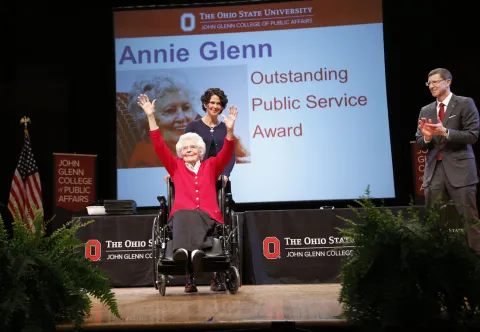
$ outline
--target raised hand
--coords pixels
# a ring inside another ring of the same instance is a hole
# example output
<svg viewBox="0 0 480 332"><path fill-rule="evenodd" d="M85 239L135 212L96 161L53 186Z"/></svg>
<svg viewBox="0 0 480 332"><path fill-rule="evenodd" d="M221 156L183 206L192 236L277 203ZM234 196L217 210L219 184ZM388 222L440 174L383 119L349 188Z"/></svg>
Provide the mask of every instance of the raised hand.
<svg viewBox="0 0 480 332"><path fill-rule="evenodd" d="M154 106L155 104L156 99L154 99L151 103L149 100L148 96L144 94L140 94L138 98L137 104L144 110L147 116L153 115L155 110Z"/></svg>
<svg viewBox="0 0 480 332"><path fill-rule="evenodd" d="M231 105L229 111L228 117L222 114L223 118L223 122L224 122L227 128L227 130L231 131L233 129L238 113L237 107L236 107L233 105Z"/></svg>

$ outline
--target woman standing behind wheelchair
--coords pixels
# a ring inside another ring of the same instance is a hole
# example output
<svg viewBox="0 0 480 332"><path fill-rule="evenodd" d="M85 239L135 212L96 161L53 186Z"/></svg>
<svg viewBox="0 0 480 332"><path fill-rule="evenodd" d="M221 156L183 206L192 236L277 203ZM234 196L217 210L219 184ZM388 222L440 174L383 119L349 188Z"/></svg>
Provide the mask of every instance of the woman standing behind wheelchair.
<svg viewBox="0 0 480 332"><path fill-rule="evenodd" d="M205 159L216 156L222 148L223 146L224 139L227 133L227 129L224 123L219 120L218 117L223 111L228 103L228 99L223 90L216 88L209 88L201 97L202 107L205 113L203 117L199 119L190 121L186 126L185 133L190 132L196 133L200 135L206 144L206 150ZM230 161L221 174L225 185L235 164L235 152Z"/></svg>
<svg viewBox="0 0 480 332"><path fill-rule="evenodd" d="M175 183L175 200L170 212L169 225L172 229L173 239L174 261L186 261L187 279L185 292L197 292L193 271L201 269L201 262L205 254L203 250L213 246L213 233L217 223L223 224L224 220L217 202L216 189L216 180L222 173L231 160L234 152L234 125L238 112L232 104L227 118L223 115L223 123L226 129L226 134L223 141L223 146L215 157L202 160L206 152L206 145L201 136L195 133L186 133L181 136L176 146L178 159L173 156L165 143L155 120L154 111L155 100L150 102L148 96L141 94L138 98L138 104L145 112L149 121L150 135L157 155Z"/></svg>
<svg viewBox="0 0 480 332"><path fill-rule="evenodd" d="M225 123L221 122L218 118L228 104L228 99L223 90L216 88L209 88L201 97L202 108L206 114L201 118L190 122L186 125L185 133L190 132L199 134L202 138L206 145L205 160L211 157L215 157L221 151L227 131ZM230 181L228 181L231 172L235 164L235 151L230 161L220 175L222 179L227 193L231 193ZM227 291L224 282L220 279L215 271L209 288L213 291Z"/></svg>

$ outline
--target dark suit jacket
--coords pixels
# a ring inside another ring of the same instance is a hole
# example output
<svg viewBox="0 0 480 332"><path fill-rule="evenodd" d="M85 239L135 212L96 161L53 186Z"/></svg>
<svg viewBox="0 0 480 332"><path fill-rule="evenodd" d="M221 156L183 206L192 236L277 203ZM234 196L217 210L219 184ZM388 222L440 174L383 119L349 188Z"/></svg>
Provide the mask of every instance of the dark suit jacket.
<svg viewBox="0 0 480 332"><path fill-rule="evenodd" d="M223 147L224 141L227 131L225 124L221 122L215 127L214 132L210 132L210 128L200 118L192 121L187 124L185 131L185 133L190 132L196 133L201 136L204 141L206 145L206 151L205 155L204 160L217 155ZM235 164L235 152L232 158L221 174L230 177L230 174ZM214 149L217 152L212 155L209 154L211 145L213 144Z"/></svg>
<svg viewBox="0 0 480 332"><path fill-rule="evenodd" d="M441 151L442 155L442 161L448 181L455 187L460 187L478 183L478 177L475 157L472 146L477 142L479 134L479 114L476 106L472 98L453 95L452 96L448 105L442 122L444 127L448 129L449 134L448 138L438 135L434 135L432 139L428 144L424 142L424 137L419 128L417 130L416 137L416 141L419 147L423 149L428 149L423 181L423 186L428 187L436 165L438 152ZM437 101L423 107L420 112L419 118L432 119L432 123L437 123Z"/></svg>

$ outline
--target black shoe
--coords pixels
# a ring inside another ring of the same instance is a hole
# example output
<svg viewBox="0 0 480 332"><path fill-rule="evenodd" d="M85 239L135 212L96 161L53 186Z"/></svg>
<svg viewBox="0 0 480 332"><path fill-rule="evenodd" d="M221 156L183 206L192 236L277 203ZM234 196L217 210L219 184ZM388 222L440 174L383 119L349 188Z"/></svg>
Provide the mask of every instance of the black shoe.
<svg viewBox="0 0 480 332"><path fill-rule="evenodd" d="M196 285L191 283L187 283L185 287L185 288L184 292L187 293L191 293L198 292L197 286Z"/></svg>
<svg viewBox="0 0 480 332"><path fill-rule="evenodd" d="M212 281L211 279L210 290L213 291L219 292L222 291L226 291L226 288L225 283L220 280L218 273L214 272L213 277Z"/></svg>
<svg viewBox="0 0 480 332"><path fill-rule="evenodd" d="M186 277L187 281L184 292L187 293L191 293L198 292L198 290L196 284L195 279L193 276L193 274L187 274Z"/></svg>
<svg viewBox="0 0 480 332"><path fill-rule="evenodd" d="M200 250L193 250L191 256L192 264L195 272L196 271L201 271L202 265L202 261L205 256L205 255L204 251Z"/></svg>
<svg viewBox="0 0 480 332"><path fill-rule="evenodd" d="M173 260L176 261L187 261L188 259L188 254L187 250L182 248L178 248L174 253L173 256Z"/></svg>

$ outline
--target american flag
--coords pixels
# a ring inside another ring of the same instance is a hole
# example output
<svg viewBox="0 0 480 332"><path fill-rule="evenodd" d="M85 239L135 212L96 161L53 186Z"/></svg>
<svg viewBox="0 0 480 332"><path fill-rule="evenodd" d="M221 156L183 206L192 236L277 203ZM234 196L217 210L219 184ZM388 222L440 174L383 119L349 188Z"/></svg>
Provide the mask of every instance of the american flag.
<svg viewBox="0 0 480 332"><path fill-rule="evenodd" d="M24 144L21 153L19 161L16 168L12 182L8 204L8 208L14 218L21 218L21 220L27 223L27 227L32 231L35 231L35 226L34 222L35 214L35 209L43 215L42 192L38 168L34 159L27 129L25 130ZM18 209L19 216L18 217L16 209Z"/></svg>

